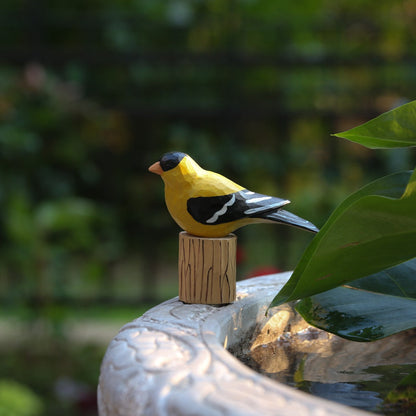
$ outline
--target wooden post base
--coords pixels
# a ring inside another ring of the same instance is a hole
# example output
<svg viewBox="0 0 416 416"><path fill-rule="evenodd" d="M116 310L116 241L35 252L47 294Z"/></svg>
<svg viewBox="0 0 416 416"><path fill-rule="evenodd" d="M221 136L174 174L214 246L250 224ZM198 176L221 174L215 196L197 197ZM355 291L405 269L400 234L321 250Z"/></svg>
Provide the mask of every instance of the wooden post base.
<svg viewBox="0 0 416 416"><path fill-rule="evenodd" d="M179 233L179 259L178 263L179 275L179 299L186 303L213 304L226 304L234 302L236 297L236 247L237 237L233 234L220 238L204 238L191 235L186 232Z"/></svg>

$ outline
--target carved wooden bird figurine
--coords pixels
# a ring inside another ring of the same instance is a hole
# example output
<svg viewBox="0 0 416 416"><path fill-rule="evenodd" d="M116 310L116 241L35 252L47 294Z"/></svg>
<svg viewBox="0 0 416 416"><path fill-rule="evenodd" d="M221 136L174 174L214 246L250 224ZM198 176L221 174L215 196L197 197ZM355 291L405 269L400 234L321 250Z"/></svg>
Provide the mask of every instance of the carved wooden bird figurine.
<svg viewBox="0 0 416 416"><path fill-rule="evenodd" d="M191 234L202 237L222 237L243 226L254 223L274 222L287 224L314 232L319 232L318 228L310 222L280 208L291 202L288 200L257 193L248 190L219 174L202 169L188 154L180 152L170 152L163 155L160 160L149 167L149 171L161 175L165 185L165 199L168 210L173 218L181 228Z"/></svg>

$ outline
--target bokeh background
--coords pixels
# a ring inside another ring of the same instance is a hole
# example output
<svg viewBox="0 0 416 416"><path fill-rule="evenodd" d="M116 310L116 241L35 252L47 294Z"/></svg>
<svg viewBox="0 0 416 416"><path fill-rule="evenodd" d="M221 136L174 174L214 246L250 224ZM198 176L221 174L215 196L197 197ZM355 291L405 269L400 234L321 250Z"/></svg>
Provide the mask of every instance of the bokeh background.
<svg viewBox="0 0 416 416"><path fill-rule="evenodd" d="M191 154L205 168L219 172L256 191L291 199L291 210L321 226L342 199L372 179L397 170L414 168L415 154L406 150L372 151L331 136L416 97L416 5L415 1L311 0L287 1L237 0L2 0L0 6L0 300L0 415L97 415L95 394L100 362L109 341L121 326L155 304L177 295L177 228L164 207L162 180L146 171L165 151L180 150ZM238 279L293 268L313 235L283 226L258 225L239 230Z"/></svg>

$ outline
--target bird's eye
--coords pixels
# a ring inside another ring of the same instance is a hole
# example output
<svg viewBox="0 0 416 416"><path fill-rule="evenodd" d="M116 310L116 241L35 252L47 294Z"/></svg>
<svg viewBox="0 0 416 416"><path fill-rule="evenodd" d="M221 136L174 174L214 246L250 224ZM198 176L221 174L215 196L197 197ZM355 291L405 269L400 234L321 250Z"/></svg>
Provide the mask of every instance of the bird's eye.
<svg viewBox="0 0 416 416"><path fill-rule="evenodd" d="M164 154L160 160L160 164L164 172L172 169L176 167L186 155L185 153L179 152L171 152Z"/></svg>

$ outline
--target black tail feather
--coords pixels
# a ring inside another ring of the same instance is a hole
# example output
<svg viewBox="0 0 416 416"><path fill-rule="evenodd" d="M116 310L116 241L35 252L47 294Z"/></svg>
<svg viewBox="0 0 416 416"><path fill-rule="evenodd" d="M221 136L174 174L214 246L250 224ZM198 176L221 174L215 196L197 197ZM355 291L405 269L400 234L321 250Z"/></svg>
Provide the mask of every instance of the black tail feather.
<svg viewBox="0 0 416 416"><path fill-rule="evenodd" d="M291 213L291 212L281 209L274 212L263 213L265 214L260 217L262 218L274 221L281 223L290 225L316 233L320 231L315 225L308 221Z"/></svg>

